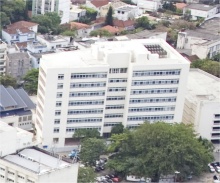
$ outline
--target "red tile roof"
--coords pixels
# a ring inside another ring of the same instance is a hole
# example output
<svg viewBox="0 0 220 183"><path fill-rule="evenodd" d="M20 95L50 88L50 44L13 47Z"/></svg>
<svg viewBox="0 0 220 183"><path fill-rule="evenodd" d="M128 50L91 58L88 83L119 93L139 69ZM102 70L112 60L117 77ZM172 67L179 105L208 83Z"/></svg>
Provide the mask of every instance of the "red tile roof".
<svg viewBox="0 0 220 183"><path fill-rule="evenodd" d="M120 32L119 31L119 29L109 25L103 27L100 29L105 30L113 34Z"/></svg>
<svg viewBox="0 0 220 183"><path fill-rule="evenodd" d="M177 9L182 9L188 5L184 3L176 3L175 5Z"/></svg>
<svg viewBox="0 0 220 183"><path fill-rule="evenodd" d="M107 0L92 0L91 2L94 6L98 8L108 4L110 2Z"/></svg>
<svg viewBox="0 0 220 183"><path fill-rule="evenodd" d="M91 27L89 25L77 22L70 22L70 27L71 29L76 28L77 30L82 29L86 29Z"/></svg>
<svg viewBox="0 0 220 183"><path fill-rule="evenodd" d="M8 25L6 29L4 29L4 31L10 34L17 34L17 30L19 30L23 33L26 33L31 32L33 31L28 29L34 26L39 25L37 24L32 22L22 21L18 21L20 22L16 22L12 24Z"/></svg>
<svg viewBox="0 0 220 183"><path fill-rule="evenodd" d="M136 23L135 22L134 20L127 20L125 21L116 19L114 20L113 21L114 26L121 28L125 28L131 26L132 26Z"/></svg>

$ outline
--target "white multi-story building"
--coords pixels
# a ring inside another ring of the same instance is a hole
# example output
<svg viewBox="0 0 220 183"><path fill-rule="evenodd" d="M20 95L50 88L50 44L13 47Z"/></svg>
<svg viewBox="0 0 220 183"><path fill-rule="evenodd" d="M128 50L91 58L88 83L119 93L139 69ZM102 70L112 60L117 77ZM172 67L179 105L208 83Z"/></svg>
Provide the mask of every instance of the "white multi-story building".
<svg viewBox="0 0 220 183"><path fill-rule="evenodd" d="M61 24L68 23L69 21L70 11L70 7L71 3L70 0L33 0L32 7L32 15L44 14L50 12L54 12L58 13L58 14L61 18Z"/></svg>
<svg viewBox="0 0 220 183"><path fill-rule="evenodd" d="M39 77L39 81L37 101L36 120L37 138L41 141L44 146L50 146L55 142L57 147L65 146L70 141L75 130L82 128L94 128L99 130L101 134L106 135L110 133L111 127L121 122L125 127L132 128L137 126L145 121L165 121L168 123L181 122L184 103L184 98L186 87L189 68L189 62L163 40L159 39L142 39L138 40L109 42L98 42L93 44L91 48L72 52L50 54L42 56Z"/></svg>
<svg viewBox="0 0 220 183"><path fill-rule="evenodd" d="M7 51L7 44L4 42L0 40L0 75L3 74L5 74L6 70L6 65Z"/></svg>
<svg viewBox="0 0 220 183"><path fill-rule="evenodd" d="M220 143L220 79L199 69L191 69L188 76L187 92L184 106L183 119L183 123L188 124L193 124L196 132L204 138L206 138L214 143Z"/></svg>
<svg viewBox="0 0 220 183"><path fill-rule="evenodd" d="M145 11L149 11L154 12L158 10L158 9L162 7L162 3L161 2L163 1L159 0L132 0L133 3L137 4L137 6L141 9Z"/></svg>

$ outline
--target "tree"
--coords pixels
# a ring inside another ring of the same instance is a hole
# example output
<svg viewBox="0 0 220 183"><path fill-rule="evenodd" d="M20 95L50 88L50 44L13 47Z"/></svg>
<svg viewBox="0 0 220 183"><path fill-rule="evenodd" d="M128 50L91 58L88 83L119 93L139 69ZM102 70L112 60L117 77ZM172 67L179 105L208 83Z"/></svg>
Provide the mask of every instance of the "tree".
<svg viewBox="0 0 220 183"><path fill-rule="evenodd" d="M37 94L38 82L39 69L33 69L29 71L28 71L26 75L23 77L24 83L24 88L26 91L27 92L30 94Z"/></svg>
<svg viewBox="0 0 220 183"><path fill-rule="evenodd" d="M0 75L0 84L5 86L6 87L10 86L15 87L16 87L17 83L16 79L8 75Z"/></svg>
<svg viewBox="0 0 220 183"><path fill-rule="evenodd" d="M78 177L78 181L76 182L81 183L94 183L95 181L96 175L93 168L89 167L80 167L79 170Z"/></svg>
<svg viewBox="0 0 220 183"><path fill-rule="evenodd" d="M61 35L66 36L70 36L75 37L76 35L76 31L74 30L67 30L63 32L62 31Z"/></svg>
<svg viewBox="0 0 220 183"><path fill-rule="evenodd" d="M86 139L82 142L81 147L80 158L83 163L87 163L92 166L93 165L95 165L95 161L99 159L100 155L103 154L106 148L105 141L102 139L93 138L90 138Z"/></svg>
<svg viewBox="0 0 220 183"><path fill-rule="evenodd" d="M142 27L142 28L151 30L152 28L151 24L149 22L148 18L145 16L141 17L136 20L136 28Z"/></svg>
<svg viewBox="0 0 220 183"><path fill-rule="evenodd" d="M111 135L114 134L119 134L123 133L124 129L124 126L120 123L118 124L113 127L112 127L111 131Z"/></svg>
<svg viewBox="0 0 220 183"><path fill-rule="evenodd" d="M119 149L113 158L108 161L107 167L125 175L134 175L145 178L150 177L154 182L158 182L162 174L163 175L168 175L172 174L176 171L180 172L179 176L184 180L192 171L194 175L199 175L207 169L207 164L213 160L213 155L211 150L206 148L198 139L191 126L176 123L171 125L163 122L157 122L153 123L145 123L136 129L132 131L117 135L113 135L111 147L109 149L113 151L117 148Z"/></svg>
<svg viewBox="0 0 220 183"><path fill-rule="evenodd" d="M103 37L108 37L112 36L112 34L106 30L100 29L96 30L90 32L90 36L96 36L94 37L98 36Z"/></svg>
<svg viewBox="0 0 220 183"><path fill-rule="evenodd" d="M217 54L212 57L213 62L214 61L220 62L220 53Z"/></svg>
<svg viewBox="0 0 220 183"><path fill-rule="evenodd" d="M205 71L206 72L207 72L217 77L220 77L220 62L213 61L208 59L200 59L198 60L197 60L191 63L191 68L198 68Z"/></svg>
<svg viewBox="0 0 220 183"><path fill-rule="evenodd" d="M96 138L100 137L100 134L98 130L96 129L79 129L73 134L73 138Z"/></svg>
<svg viewBox="0 0 220 183"><path fill-rule="evenodd" d="M112 6L110 6L107 13L105 21L105 24L108 25L113 26L113 10Z"/></svg>
<svg viewBox="0 0 220 183"><path fill-rule="evenodd" d="M10 19L4 12L0 12L0 18L2 27L3 26L8 25L10 23Z"/></svg>

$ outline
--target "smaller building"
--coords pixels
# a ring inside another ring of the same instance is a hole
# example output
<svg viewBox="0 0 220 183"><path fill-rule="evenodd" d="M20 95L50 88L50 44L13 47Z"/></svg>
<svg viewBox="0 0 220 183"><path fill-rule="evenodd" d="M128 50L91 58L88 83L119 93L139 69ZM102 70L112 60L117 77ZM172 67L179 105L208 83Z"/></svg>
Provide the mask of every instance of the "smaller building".
<svg viewBox="0 0 220 183"><path fill-rule="evenodd" d="M191 69L188 77L187 92L185 98L184 110L183 115L183 123L188 124L193 124L196 132L204 138L210 140L214 143L220 143L220 79L199 69Z"/></svg>
<svg viewBox="0 0 220 183"><path fill-rule="evenodd" d="M7 50L7 44L1 40L0 41L0 74L5 74L6 70L6 64Z"/></svg>
<svg viewBox="0 0 220 183"><path fill-rule="evenodd" d="M71 5L70 13L70 17L69 20L72 21L78 20L82 17L86 15L86 10L84 9L80 9L79 6L73 5Z"/></svg>
<svg viewBox="0 0 220 183"><path fill-rule="evenodd" d="M29 54L25 52L22 52L18 53L11 53L7 55L7 58L6 73L9 75L15 78L20 79L31 69L31 60Z"/></svg>
<svg viewBox="0 0 220 183"><path fill-rule="evenodd" d="M34 41L36 37L36 35L38 28L38 24L31 22L24 21L20 21L9 25L4 29L2 29L2 36L3 40L5 40L8 44L17 43L22 43L32 41Z"/></svg>
<svg viewBox="0 0 220 183"><path fill-rule="evenodd" d="M110 3L110 1L106 0L91 0L93 1L87 0L85 6L93 9L97 11L98 12L97 17L100 17L101 13L100 12L102 11L102 7L103 7Z"/></svg>
<svg viewBox="0 0 220 183"><path fill-rule="evenodd" d="M0 158L5 156L9 154L15 153L17 150L25 148L31 146L33 146L33 134L22 129L21 128L13 127L2 121L0 121Z"/></svg>
<svg viewBox="0 0 220 183"><path fill-rule="evenodd" d="M115 7L114 12L113 16L119 20L123 20L124 21L132 19L134 19L142 14L141 10L138 10L140 9L136 6L131 5L127 5L122 7L116 8Z"/></svg>
<svg viewBox="0 0 220 183"><path fill-rule="evenodd" d="M75 22L70 22L70 29L72 29L76 30L77 35L76 36L77 38L81 38L88 37L91 31L94 29L93 26L88 25L83 23Z"/></svg>
<svg viewBox="0 0 220 183"><path fill-rule="evenodd" d="M31 52L32 53L38 53L47 52L47 45L44 43L38 42L40 41L37 41L33 42L29 42L27 45L27 51Z"/></svg>
<svg viewBox="0 0 220 183"><path fill-rule="evenodd" d="M186 14L188 10L189 12L190 10L190 14L193 20L197 20L199 18L204 18L205 20L210 18L214 17L214 15L218 12L217 7L203 4L190 4L183 9L183 14Z"/></svg>
<svg viewBox="0 0 220 183"><path fill-rule="evenodd" d="M136 4L138 7L144 11L156 12L158 9L162 7L161 0L132 0L132 2Z"/></svg>
<svg viewBox="0 0 220 183"><path fill-rule="evenodd" d="M188 4L182 3L175 3L176 8L180 10L183 10L187 5Z"/></svg>
<svg viewBox="0 0 220 183"><path fill-rule="evenodd" d="M135 21L133 20L128 20L124 21L122 20L114 19L113 22L114 26L120 30L134 30L135 28Z"/></svg>
<svg viewBox="0 0 220 183"><path fill-rule="evenodd" d="M0 182L16 182L39 183L77 183L78 169L78 163L73 163L71 159L64 158L56 154L51 153L39 148L35 147L30 147L21 150L17 152L0 158Z"/></svg>
<svg viewBox="0 0 220 183"><path fill-rule="evenodd" d="M31 110L36 108L35 104L31 101L31 100L28 95L24 90L23 88L15 89L12 87L8 87L6 88L2 85L0 85L0 89L1 93L0 98L0 120L4 122L11 126L18 127L27 130L31 130L32 128L32 114Z"/></svg>
<svg viewBox="0 0 220 183"><path fill-rule="evenodd" d="M105 30L114 35L116 35L121 31L119 29L109 25L103 27L100 29Z"/></svg>

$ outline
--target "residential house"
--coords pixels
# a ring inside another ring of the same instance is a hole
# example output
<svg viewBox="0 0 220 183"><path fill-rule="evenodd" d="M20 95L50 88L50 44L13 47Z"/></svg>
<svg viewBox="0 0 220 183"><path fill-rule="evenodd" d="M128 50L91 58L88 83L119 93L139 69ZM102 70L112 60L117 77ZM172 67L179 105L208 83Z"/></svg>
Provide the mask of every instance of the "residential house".
<svg viewBox="0 0 220 183"><path fill-rule="evenodd" d="M176 3L173 5L175 5L177 9L182 10L188 5L184 3Z"/></svg>
<svg viewBox="0 0 220 183"><path fill-rule="evenodd" d="M196 133L204 138L209 140L215 144L220 144L220 135L219 137L220 129L220 79L214 76L199 69L191 69L188 76L187 91L185 95L185 101L184 106L183 117L182 122L186 124L192 124L194 127Z"/></svg>
<svg viewBox="0 0 220 183"><path fill-rule="evenodd" d="M69 22L70 21L79 20L81 16L82 17L86 15L86 10L84 9L80 9L79 6L73 5L71 5L70 14Z"/></svg>
<svg viewBox="0 0 220 183"><path fill-rule="evenodd" d="M9 25L4 29L2 29L2 36L3 40L5 40L7 44L18 43L26 43L31 41L35 41L36 37L36 35L38 28L38 24L31 22L24 21L20 21Z"/></svg>
<svg viewBox="0 0 220 183"><path fill-rule="evenodd" d="M141 15L142 13L141 9L140 11L139 8L136 6L131 5L127 5L122 7L116 8L114 9L114 13L113 15L116 19L125 21L128 20L132 19L132 20Z"/></svg>
<svg viewBox="0 0 220 183"><path fill-rule="evenodd" d="M110 6L113 8L113 11L117 8L124 6L128 5L127 4L119 0L112 0L111 2L105 5L100 8L100 17L106 17L108 11Z"/></svg>
<svg viewBox="0 0 220 183"><path fill-rule="evenodd" d="M197 20L199 18L209 19L215 16L218 11L216 6L212 6L203 4L190 4L185 7L184 6L183 13L184 14L186 14L188 10L189 11L191 16L193 20Z"/></svg>
<svg viewBox="0 0 220 183"><path fill-rule="evenodd" d="M47 52L48 49L46 44L44 43L42 43L38 41L34 42L29 42L27 43L27 47L26 47L28 52L33 53L38 53Z"/></svg>
<svg viewBox="0 0 220 183"><path fill-rule="evenodd" d="M0 85L0 89L1 93L0 98L0 120L6 123L11 126L18 127L27 130L31 130L33 126L32 115L32 109L36 109L34 104L31 100L28 95L24 90L23 88L15 89L12 87L7 87L7 88L2 85Z"/></svg>
<svg viewBox="0 0 220 183"><path fill-rule="evenodd" d="M4 74L2 75L4 75L6 71L6 64L7 50L7 44L1 40L0 41L0 75Z"/></svg>
<svg viewBox="0 0 220 183"><path fill-rule="evenodd" d="M117 35L120 31L118 28L108 25L106 26L105 26L100 29L105 30L107 31L113 35Z"/></svg>
<svg viewBox="0 0 220 183"><path fill-rule="evenodd" d="M38 15L40 14L44 14L48 12L54 12L58 13L58 14L61 18L61 24L67 23L69 22L70 12L70 7L71 3L70 0L33 0L32 5L32 16Z"/></svg>
<svg viewBox="0 0 220 183"><path fill-rule="evenodd" d="M191 55L197 55L200 59L204 59L208 57L211 58L215 55L220 52L220 35L208 34L205 32L203 32L203 29L199 29L195 30L186 30L178 33L177 46L178 49L183 50L189 50Z"/></svg>
<svg viewBox="0 0 220 183"><path fill-rule="evenodd" d="M132 0L133 4L134 3L141 9L145 12L146 11L152 12L156 12L158 9L162 7L162 5L161 0Z"/></svg>
<svg viewBox="0 0 220 183"><path fill-rule="evenodd" d="M6 73L11 76L15 78L20 79L31 69L31 60L29 54L25 52L22 52L18 53L12 53L7 55L7 58Z"/></svg>
<svg viewBox="0 0 220 183"><path fill-rule="evenodd" d="M97 11L98 12L97 17L100 17L101 15L102 7L105 6L111 2L107 0L91 0L93 1L87 0L85 6L93 9Z"/></svg>
<svg viewBox="0 0 220 183"><path fill-rule="evenodd" d="M126 21L114 19L113 22L114 26L119 29L122 30L131 30L135 29L135 21L133 20L126 20Z"/></svg>
<svg viewBox="0 0 220 183"><path fill-rule="evenodd" d="M70 25L70 29L75 29L77 34L76 36L77 38L81 38L88 37L91 31L94 30L93 26L92 26L85 24L77 22L70 22L69 25Z"/></svg>

